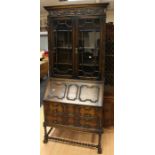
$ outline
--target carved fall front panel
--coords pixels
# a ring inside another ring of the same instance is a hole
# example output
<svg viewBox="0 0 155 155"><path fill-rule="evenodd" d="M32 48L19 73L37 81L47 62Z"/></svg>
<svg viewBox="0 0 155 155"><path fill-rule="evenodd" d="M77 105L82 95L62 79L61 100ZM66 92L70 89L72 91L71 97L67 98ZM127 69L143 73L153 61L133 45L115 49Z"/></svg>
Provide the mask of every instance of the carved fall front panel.
<svg viewBox="0 0 155 155"><path fill-rule="evenodd" d="M102 104L102 100L103 86L102 84L92 83L87 83L75 80L71 80L66 82L65 80L57 80L59 81L50 80L48 89L46 91L45 100L56 102L66 103L83 105L84 104L97 106L101 106Z"/></svg>

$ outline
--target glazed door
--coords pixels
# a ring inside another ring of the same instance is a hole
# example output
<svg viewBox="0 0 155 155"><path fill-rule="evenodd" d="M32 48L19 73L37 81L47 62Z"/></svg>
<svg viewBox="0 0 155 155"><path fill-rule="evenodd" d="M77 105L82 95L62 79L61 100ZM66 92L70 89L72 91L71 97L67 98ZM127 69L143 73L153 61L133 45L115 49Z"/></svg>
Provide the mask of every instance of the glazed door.
<svg viewBox="0 0 155 155"><path fill-rule="evenodd" d="M72 18L54 18L56 19L52 19L52 30L53 34L52 39L52 60L53 58L52 65L52 75L55 76L59 77L60 76L72 76L73 74L73 53L73 22Z"/></svg>
<svg viewBox="0 0 155 155"><path fill-rule="evenodd" d="M101 39L100 41L101 35L101 19L98 17L93 17L93 16L91 17L79 18L77 24L77 30L78 28L77 37L77 46L76 50L77 62L77 68L76 70L78 78L83 79L88 79L86 78L93 79L100 79L100 62L101 52L100 45Z"/></svg>

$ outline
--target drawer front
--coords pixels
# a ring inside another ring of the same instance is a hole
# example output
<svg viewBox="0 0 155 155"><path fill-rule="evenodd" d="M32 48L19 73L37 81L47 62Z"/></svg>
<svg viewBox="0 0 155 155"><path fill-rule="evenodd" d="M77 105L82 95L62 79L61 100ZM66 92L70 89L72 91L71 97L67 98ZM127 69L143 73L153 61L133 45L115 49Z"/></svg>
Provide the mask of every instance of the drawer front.
<svg viewBox="0 0 155 155"><path fill-rule="evenodd" d="M75 112L76 108L75 105L65 105L65 111L66 115L70 116L74 116L76 112L76 110Z"/></svg>
<svg viewBox="0 0 155 155"><path fill-rule="evenodd" d="M65 125L69 125L74 126L75 124L75 118L73 117L65 117L65 123L64 121Z"/></svg>
<svg viewBox="0 0 155 155"><path fill-rule="evenodd" d="M57 116L46 115L45 118L45 122L46 120L47 125L54 124L64 124L64 120L62 116L57 115Z"/></svg>
<svg viewBox="0 0 155 155"><path fill-rule="evenodd" d="M50 104L50 111L53 113L63 113L64 109L63 111L64 108L62 104L56 103L52 103L54 104Z"/></svg>
<svg viewBox="0 0 155 155"><path fill-rule="evenodd" d="M59 103L46 102L44 103L45 115L47 114L48 115L52 115L50 116L58 114L63 114L64 110L64 109L63 105Z"/></svg>
<svg viewBox="0 0 155 155"><path fill-rule="evenodd" d="M80 115L80 116L85 117L101 117L102 113L102 109L101 108L93 107L85 106L81 106L79 111Z"/></svg>
<svg viewBox="0 0 155 155"><path fill-rule="evenodd" d="M95 116L96 112L96 108L83 106L81 107L80 108L80 116Z"/></svg>
<svg viewBox="0 0 155 155"><path fill-rule="evenodd" d="M78 127L86 128L97 129L101 127L102 117L101 118L102 110L103 109L96 107L84 106L70 105L58 103L49 102L45 101L47 102L44 102L44 107L45 121L46 121L48 125L53 124L57 124L73 126Z"/></svg>
<svg viewBox="0 0 155 155"><path fill-rule="evenodd" d="M80 118L80 126L86 128L91 128L96 129L100 128L100 122L99 124L100 120L96 118Z"/></svg>

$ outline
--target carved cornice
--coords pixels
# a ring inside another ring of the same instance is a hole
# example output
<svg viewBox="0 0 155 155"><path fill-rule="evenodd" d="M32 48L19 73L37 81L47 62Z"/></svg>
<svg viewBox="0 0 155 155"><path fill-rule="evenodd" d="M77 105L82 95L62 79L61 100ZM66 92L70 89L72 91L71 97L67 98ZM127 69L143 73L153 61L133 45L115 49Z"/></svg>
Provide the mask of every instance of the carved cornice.
<svg viewBox="0 0 155 155"><path fill-rule="evenodd" d="M74 8L72 9L68 9L54 10L50 10L49 12L49 16L55 17L62 16L74 16L89 15L104 15L106 10L104 9L106 8L80 8L76 9L78 8Z"/></svg>
<svg viewBox="0 0 155 155"><path fill-rule="evenodd" d="M51 17L68 16L73 16L90 15L103 15L101 16L105 15L106 11L106 9L109 3L102 3L98 4L87 4L71 5L67 5L51 6L46 6L44 7L48 12Z"/></svg>

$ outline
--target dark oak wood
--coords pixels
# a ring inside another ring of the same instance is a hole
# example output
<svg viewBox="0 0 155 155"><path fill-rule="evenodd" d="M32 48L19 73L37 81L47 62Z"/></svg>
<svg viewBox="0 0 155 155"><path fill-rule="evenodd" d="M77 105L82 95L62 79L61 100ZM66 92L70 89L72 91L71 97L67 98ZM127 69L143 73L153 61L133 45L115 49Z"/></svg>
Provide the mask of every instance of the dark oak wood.
<svg viewBox="0 0 155 155"><path fill-rule="evenodd" d="M105 80L104 97L103 114L104 117L103 122L104 126L113 126L114 124L114 24L112 23L106 23L106 42L105 59Z"/></svg>
<svg viewBox="0 0 155 155"><path fill-rule="evenodd" d="M92 8L96 7L95 8L97 7L98 8L106 9L109 4L110 3L101 3L97 4L96 2L96 4L92 3L93 4L77 4L63 5L49 6L45 6L44 8L49 12L52 10L57 10L55 9L59 10L64 9L62 10L67 9L76 9L78 11L79 8L89 9Z"/></svg>
<svg viewBox="0 0 155 155"><path fill-rule="evenodd" d="M54 78L50 78L52 79L49 79L45 93L44 100L44 126L45 132L44 139L44 143L48 143L48 139L54 139L56 138L49 137L48 134L46 127L62 127L73 128L71 129L87 132L91 132L99 134L99 142L96 146L98 149L98 153L101 153L102 148L101 147L101 135L103 132L103 114L102 110L103 102L103 98L104 86L102 81L94 81L76 80L70 79L70 80ZM60 137L55 139L62 141ZM90 146L88 144L84 144L82 145L86 145Z"/></svg>
<svg viewBox="0 0 155 155"><path fill-rule="evenodd" d="M106 40L105 44L106 42L105 58L105 85L114 86L114 27L113 23L106 23Z"/></svg>
<svg viewBox="0 0 155 155"><path fill-rule="evenodd" d="M46 90L44 100L44 109L45 119L46 125L54 124L67 125L86 128L91 129L93 129L97 131L102 130L102 124L103 120L102 116L103 94L104 90L103 89L103 82L89 81L86 82L82 80L72 80L66 81L66 79L51 78L53 79L49 79ZM98 91L95 90L98 89Z"/></svg>
<svg viewBox="0 0 155 155"><path fill-rule="evenodd" d="M45 8L48 12L48 37L49 59L49 78L44 97L44 128L45 130L44 143L47 143L49 138L50 139L67 142L95 147L98 149L98 153L102 153L101 138L103 131L103 126L104 86L105 51L106 13L106 8L109 3L102 3L98 4L87 4L59 6L46 6ZM50 130L47 133L46 127L60 127L87 132L92 132L98 134L98 145L80 143L49 136Z"/></svg>
<svg viewBox="0 0 155 155"><path fill-rule="evenodd" d="M103 103L103 94L104 90L103 86L104 86L102 81L94 81L86 80L88 81L82 80L68 79L70 80L59 78L50 78L48 81L48 82L44 97L44 101L55 102L72 104L83 105L95 106L102 107Z"/></svg>
<svg viewBox="0 0 155 155"><path fill-rule="evenodd" d="M104 80L105 48L105 42L106 22L105 24L106 18L106 8L109 3L103 3L99 4L82 4L78 5L56 6L48 6L44 7L48 12L48 35L49 35L48 39L49 53L50 62L49 71L50 77L62 77L80 79Z"/></svg>
<svg viewBox="0 0 155 155"><path fill-rule="evenodd" d="M114 95L106 94L104 97L103 113L103 123L104 127L107 127L115 125L114 124Z"/></svg>

